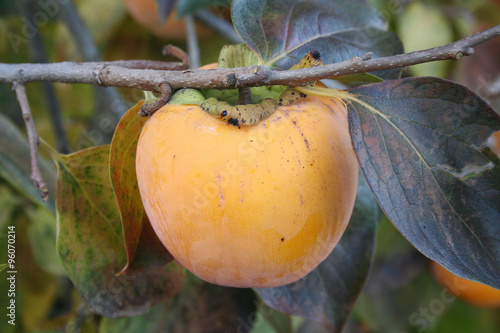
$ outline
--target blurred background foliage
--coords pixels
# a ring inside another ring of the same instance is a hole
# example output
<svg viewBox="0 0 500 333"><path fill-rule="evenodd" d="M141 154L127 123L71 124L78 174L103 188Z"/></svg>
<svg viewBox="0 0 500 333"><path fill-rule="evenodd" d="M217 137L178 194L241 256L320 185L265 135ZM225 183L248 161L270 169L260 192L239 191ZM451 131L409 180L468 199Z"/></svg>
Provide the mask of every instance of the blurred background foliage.
<svg viewBox="0 0 500 333"><path fill-rule="evenodd" d="M1 84L0 93L0 264L7 263L6 238L8 226L16 226L17 304L17 326L9 325L3 314L0 323L0 332L154 332L160 329L188 332L208 330L204 320L217 317L222 321L242 319L234 309L214 306L224 314L212 312L214 298L221 296L220 288L201 286L189 279L180 294L168 304L155 307L145 315L130 319L100 318L86 311L65 273L55 253L56 223L53 198L55 179L55 168L43 155L42 170L49 183L52 195L48 202L41 202L29 179L30 164L23 120L17 101L9 85ZM123 0L75 0L74 4L97 48L97 54L85 54L67 23L66 12L57 7L48 7L43 4L59 2L28 0L16 1L0 0L0 62L9 63L136 59L167 60L160 52L167 42L187 50L183 22L177 21L170 37L152 31L131 16ZM442 300L442 287L435 282L429 270L429 261L413 248L386 219L381 218L377 236L378 245L371 273L363 293L356 304L345 332L500 332L500 310L475 308L457 299L449 303ZM142 91L120 88L117 94L88 85L52 84L50 89L40 83L31 83L26 87L38 134L61 152L73 152L87 147L109 143L120 114L143 97ZM500 23L500 0L441 0L437 1L369 0L371 4L385 17L391 29L400 35L407 52L445 44ZM475 55L459 62L449 61L419 65L405 70L403 76L436 76L454 80L467 86L487 99L496 110L500 110L500 38L478 46ZM242 327L255 333L314 332L328 331L321 324L273 311L260 302L254 302L255 315L241 321ZM198 28L201 65L217 61L219 50L229 41L199 23ZM192 0L179 2L179 12L183 13L215 3L210 10L219 16L229 19L227 1L216 2ZM5 271L0 273L0 309L6 309L8 286ZM59 111L63 134L57 132L54 120L54 104ZM232 297L245 291L227 291ZM195 303L199 307L197 311L189 310ZM169 20L178 20L173 12ZM32 13L46 13L43 17Z"/></svg>

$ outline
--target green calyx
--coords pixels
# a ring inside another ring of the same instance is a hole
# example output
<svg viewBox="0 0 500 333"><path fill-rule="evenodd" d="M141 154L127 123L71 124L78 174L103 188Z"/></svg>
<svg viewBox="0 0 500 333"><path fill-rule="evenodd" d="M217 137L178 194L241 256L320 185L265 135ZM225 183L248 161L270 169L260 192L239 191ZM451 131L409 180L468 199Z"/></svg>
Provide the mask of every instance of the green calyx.
<svg viewBox="0 0 500 333"><path fill-rule="evenodd" d="M202 90L190 89L179 89L170 99L168 104L179 105L199 105L207 113L229 124L237 127L255 125L260 121L267 118L276 111L277 107L283 105L288 105L305 96L296 90L283 86L264 86L251 88L251 103L243 105L237 105L239 94L238 89L227 89L223 90L209 89ZM240 45L230 45L223 47L219 56L218 64L218 68L225 68L246 67L258 64L258 58L256 54L245 45ZM299 68L313 66L321 63L320 57L315 57L308 55L295 67Z"/></svg>
<svg viewBox="0 0 500 333"><path fill-rule="evenodd" d="M258 64L259 60L257 55L243 43L238 45L227 45L223 47L220 53L218 61L218 68L232 68L252 66ZM252 102L254 104L261 104L266 98L278 99L281 94L288 88L284 86L264 86L262 87L255 87L251 88ZM217 90L213 89L202 90L207 99L212 97L220 101L224 101L231 105L236 105L238 98L238 90L236 89Z"/></svg>
<svg viewBox="0 0 500 333"><path fill-rule="evenodd" d="M199 90L195 89L187 88L182 89L178 90L172 95L167 104L174 105L199 105L203 103L206 99L206 98Z"/></svg>

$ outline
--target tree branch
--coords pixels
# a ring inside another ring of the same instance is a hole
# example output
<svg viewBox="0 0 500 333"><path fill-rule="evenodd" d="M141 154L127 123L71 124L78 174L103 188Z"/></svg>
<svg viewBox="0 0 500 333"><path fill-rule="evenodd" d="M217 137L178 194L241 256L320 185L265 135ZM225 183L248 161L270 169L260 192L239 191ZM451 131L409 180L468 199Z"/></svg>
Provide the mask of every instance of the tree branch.
<svg viewBox="0 0 500 333"><path fill-rule="evenodd" d="M264 66L254 66L226 69L173 71L155 70L142 70L126 68L126 61L117 66L112 63L93 62L79 63L66 62L49 64L0 64L0 82L10 83L15 82L48 81L70 83L83 83L104 86L126 87L152 91L159 91L159 86L166 81L173 90L185 87L204 89L221 89L236 88L248 86L281 85L295 86L315 80L334 78L351 74L375 71L402 67L439 60L456 59L473 54L473 47L496 37L500 36L500 25L492 28L457 41L440 47L387 57L372 59L368 57L358 57L342 62L316 67L284 71L276 71Z"/></svg>
<svg viewBox="0 0 500 333"><path fill-rule="evenodd" d="M29 105L26 94L25 86L14 82L14 89L21 108L23 117L27 130L31 159L31 179L33 182L36 189L39 190L43 201L48 200L48 188L46 183L41 174L39 163L38 152L37 147L39 143L39 139L33 121Z"/></svg>

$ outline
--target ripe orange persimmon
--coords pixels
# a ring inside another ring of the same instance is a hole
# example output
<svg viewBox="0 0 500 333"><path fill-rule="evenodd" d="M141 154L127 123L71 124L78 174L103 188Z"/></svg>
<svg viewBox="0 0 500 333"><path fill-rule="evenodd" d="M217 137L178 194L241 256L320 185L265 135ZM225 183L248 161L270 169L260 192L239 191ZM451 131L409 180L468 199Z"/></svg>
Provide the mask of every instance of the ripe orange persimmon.
<svg viewBox="0 0 500 333"><path fill-rule="evenodd" d="M436 280L453 294L463 300L472 305L480 307L500 307L500 290L494 288L486 285L458 277L436 262L432 262L431 266L433 274Z"/></svg>
<svg viewBox="0 0 500 333"><path fill-rule="evenodd" d="M163 24L160 24L156 2L155 0L124 0L125 5L131 16L140 24L148 29L156 36L163 39L175 41L182 41L186 39L186 32L184 22L185 21L177 19L175 10L173 10ZM196 27L197 37L203 39L213 35L213 31L209 28L199 23L196 23Z"/></svg>
<svg viewBox="0 0 500 333"><path fill-rule="evenodd" d="M281 106L268 118L254 125L239 128L226 123L206 113L197 105L166 105L154 114L145 124L138 143L136 162L138 184L146 212L157 235L176 260L201 279L220 285L238 287L272 287L291 283L305 276L327 257L342 236L352 213L358 181L358 165L351 144L345 107L338 99L307 96L288 106Z"/></svg>

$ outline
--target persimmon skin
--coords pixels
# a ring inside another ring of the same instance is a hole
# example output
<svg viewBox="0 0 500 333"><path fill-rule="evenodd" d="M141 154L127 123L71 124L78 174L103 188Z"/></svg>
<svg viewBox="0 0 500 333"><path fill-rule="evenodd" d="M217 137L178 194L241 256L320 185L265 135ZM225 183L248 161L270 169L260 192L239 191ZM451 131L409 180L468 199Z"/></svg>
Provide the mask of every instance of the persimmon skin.
<svg viewBox="0 0 500 333"><path fill-rule="evenodd" d="M340 239L350 219L356 194L358 175L358 164L351 145L346 111L342 103L334 98L306 97L289 106L281 107L268 118L253 126L239 128L223 122L204 112L196 105L166 105L154 114L144 126L138 144L136 162L138 184L146 212L153 227L160 239L176 260L201 279L224 286L265 288L289 284L305 276L326 258Z"/></svg>
<svg viewBox="0 0 500 333"><path fill-rule="evenodd" d="M454 295L472 305L485 308L493 308L500 307L500 290L494 288L486 285L465 279L457 276L436 262L432 262L431 266L433 275L438 282L446 288Z"/></svg>

